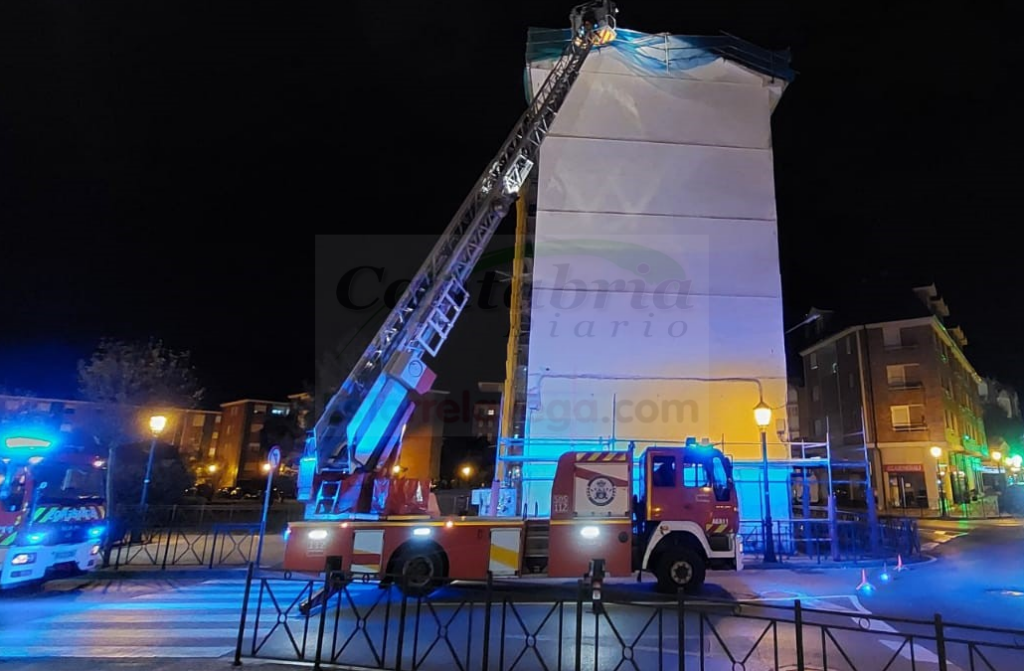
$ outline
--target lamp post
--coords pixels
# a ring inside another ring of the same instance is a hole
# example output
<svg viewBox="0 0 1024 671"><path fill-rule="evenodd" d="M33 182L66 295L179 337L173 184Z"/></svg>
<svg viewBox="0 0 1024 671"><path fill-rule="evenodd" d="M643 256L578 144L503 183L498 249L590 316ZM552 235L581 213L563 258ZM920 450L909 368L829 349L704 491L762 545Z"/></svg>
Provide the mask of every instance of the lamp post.
<svg viewBox="0 0 1024 671"><path fill-rule="evenodd" d="M152 435L143 487L141 495L140 507L144 513L147 505L147 498L148 490L151 479L155 448L157 439L167 425L167 417L160 415L150 416L149 425Z"/></svg>
<svg viewBox="0 0 1024 671"><path fill-rule="evenodd" d="M777 559L775 553L773 531L773 523L771 513L768 460L766 430L771 422L772 410L762 399L754 409L755 421L760 431L764 478L764 539L765 547L763 559L765 563L776 563Z"/></svg>
<svg viewBox="0 0 1024 671"><path fill-rule="evenodd" d="M942 455L942 450L939 446L934 446L930 449L930 453L936 461L938 491L940 506L940 516L944 518L948 517L947 512L944 483L945 471L943 465L938 461Z"/></svg>
<svg viewBox="0 0 1024 671"><path fill-rule="evenodd" d="M268 452L268 461L263 464L263 470L267 475L267 479L265 487L265 495L261 518L258 544L255 565L258 569L260 565L266 530L268 513L272 488L273 475L280 465L281 455L280 448L276 445Z"/></svg>

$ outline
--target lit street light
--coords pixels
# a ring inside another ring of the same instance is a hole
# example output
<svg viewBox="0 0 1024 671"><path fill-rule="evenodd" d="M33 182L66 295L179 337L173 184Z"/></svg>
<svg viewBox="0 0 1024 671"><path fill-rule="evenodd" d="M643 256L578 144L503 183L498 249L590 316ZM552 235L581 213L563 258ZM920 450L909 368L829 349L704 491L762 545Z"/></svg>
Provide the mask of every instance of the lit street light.
<svg viewBox="0 0 1024 671"><path fill-rule="evenodd" d="M467 486L469 485L469 479L471 475L473 470L471 466L467 465L462 467L460 471L465 481Z"/></svg>
<svg viewBox="0 0 1024 671"><path fill-rule="evenodd" d="M936 460L938 489L940 502L940 514L943 518L947 517L947 511L944 484L945 466L938 461L942 455L942 450L939 446L934 446L930 449L930 453Z"/></svg>
<svg viewBox="0 0 1024 671"><path fill-rule="evenodd" d="M146 473L144 480L140 503L140 506L144 513L146 507L148 490L151 479L155 448L157 439L166 427L167 421L167 417L160 415L153 415L149 421L149 426L152 434L152 438L148 457Z"/></svg>
<svg viewBox="0 0 1024 671"><path fill-rule="evenodd" d="M217 472L217 465L215 464L210 464L207 468L208 472L212 474Z"/></svg>
<svg viewBox="0 0 1024 671"><path fill-rule="evenodd" d="M765 563L773 563L777 562L774 545L773 524L771 513L769 483L769 468L768 464L766 431L771 422L772 410L762 399L754 409L754 415L755 421L760 430L764 477L765 512L763 521L764 527L764 541L765 547L763 559Z"/></svg>

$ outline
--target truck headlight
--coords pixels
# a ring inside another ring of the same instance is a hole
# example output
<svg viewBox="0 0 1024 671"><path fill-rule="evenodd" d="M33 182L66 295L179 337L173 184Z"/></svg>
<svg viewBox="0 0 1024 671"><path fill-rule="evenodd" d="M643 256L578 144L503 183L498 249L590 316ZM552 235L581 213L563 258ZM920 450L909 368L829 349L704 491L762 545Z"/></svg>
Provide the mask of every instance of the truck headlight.
<svg viewBox="0 0 1024 671"><path fill-rule="evenodd" d="M12 565L24 565L34 563L36 558L36 553L21 553L14 556L12 560Z"/></svg>

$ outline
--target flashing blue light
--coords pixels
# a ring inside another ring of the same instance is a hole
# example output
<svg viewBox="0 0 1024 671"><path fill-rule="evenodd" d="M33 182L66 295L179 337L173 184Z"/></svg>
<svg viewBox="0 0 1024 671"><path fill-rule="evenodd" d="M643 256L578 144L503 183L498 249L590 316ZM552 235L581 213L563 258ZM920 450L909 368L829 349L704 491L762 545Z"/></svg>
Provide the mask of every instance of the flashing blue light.
<svg viewBox="0 0 1024 671"><path fill-rule="evenodd" d="M5 439L5 445L9 448L47 448L51 446L51 441L37 438L23 437L10 437Z"/></svg>
<svg viewBox="0 0 1024 671"><path fill-rule="evenodd" d="M27 539L29 545L36 545L42 543L46 536L46 534L42 532L37 532L28 534Z"/></svg>
<svg viewBox="0 0 1024 671"><path fill-rule="evenodd" d="M2 437L2 451L9 455L45 453L55 446L57 440L39 434L36 430L27 431L24 426L17 433L4 433Z"/></svg>
<svg viewBox="0 0 1024 671"><path fill-rule="evenodd" d="M101 525L91 527L88 531L88 536L91 538L98 538L102 536L105 530L105 526Z"/></svg>

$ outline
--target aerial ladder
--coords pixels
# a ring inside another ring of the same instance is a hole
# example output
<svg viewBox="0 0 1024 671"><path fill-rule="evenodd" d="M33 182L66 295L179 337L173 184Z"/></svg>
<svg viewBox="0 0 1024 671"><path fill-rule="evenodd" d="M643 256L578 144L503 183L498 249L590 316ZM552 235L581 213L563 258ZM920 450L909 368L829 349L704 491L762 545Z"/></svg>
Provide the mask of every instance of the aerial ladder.
<svg viewBox="0 0 1024 671"><path fill-rule="evenodd" d="M465 283L537 161L542 144L591 51L615 39L617 7L609 0L582 3L570 11L571 39L498 152L473 187L429 255L308 434L299 470L298 499L307 502L306 519L322 519L354 514L397 512L425 512L424 482L405 482L416 490L400 493L402 510L375 491L375 483L400 484L391 474L397 468L404 428L414 410L417 397L429 391L437 375L424 363L424 356L436 357L470 298Z"/></svg>

